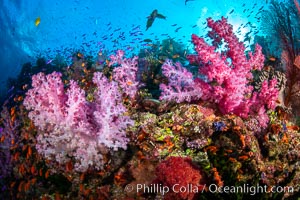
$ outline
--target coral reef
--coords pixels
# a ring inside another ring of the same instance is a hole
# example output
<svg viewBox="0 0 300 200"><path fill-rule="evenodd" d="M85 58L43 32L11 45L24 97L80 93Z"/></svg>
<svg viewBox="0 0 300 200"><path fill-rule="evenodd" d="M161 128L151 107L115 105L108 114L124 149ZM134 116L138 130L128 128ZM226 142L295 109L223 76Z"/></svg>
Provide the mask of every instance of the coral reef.
<svg viewBox="0 0 300 200"><path fill-rule="evenodd" d="M179 199L296 199L300 193L299 179L300 175L300 129L285 108L277 105L278 83L273 75L265 79L256 74L266 70L260 48L257 44L255 53L245 54L244 44L238 41L226 19L217 20L208 19L208 25L212 30L208 33L214 42L210 45L196 35L191 36L195 47L195 54L187 57L191 63L188 67L181 62L185 54L178 44L177 48L171 39L162 42L163 47L155 46L145 50L145 54L140 56L126 57L124 51L118 50L113 55L99 54L94 63L91 57L78 51L73 54L72 64L67 67L57 61L48 64L41 58L35 66L24 65L22 72L29 76L14 84L16 80L11 80L11 88L7 101L3 104L0 121L0 158L1 164L0 175L1 199ZM246 190L234 192L244 187L257 189L259 186L265 190L261 192ZM221 190L229 187L230 192L211 192L218 187ZM194 64L198 72L191 71ZM270 192L274 188L280 188L275 192ZM37 66L45 66L45 70Z"/></svg>

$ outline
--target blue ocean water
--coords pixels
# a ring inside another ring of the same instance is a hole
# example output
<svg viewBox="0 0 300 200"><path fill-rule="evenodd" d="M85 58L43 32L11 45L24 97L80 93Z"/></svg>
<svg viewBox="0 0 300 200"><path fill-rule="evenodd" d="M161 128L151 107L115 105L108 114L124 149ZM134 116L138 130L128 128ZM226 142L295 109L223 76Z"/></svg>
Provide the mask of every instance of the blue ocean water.
<svg viewBox="0 0 300 200"><path fill-rule="evenodd" d="M251 32L251 35L260 29L259 9L267 9L268 0L235 1L221 0L204 1L200 0L156 0L148 1L132 0L128 1L122 0L108 1L80 0L53 1L43 0L1 0L0 5L1 9L0 16L0 80L1 96L5 96L7 91L6 84L7 77L15 77L20 71L22 65L26 62L33 62L36 58L41 56L50 61L58 54L63 55L66 59L70 58L71 52L75 50L80 50L96 56L98 51L104 49L110 52L123 48L128 54L136 54L140 48L144 48L148 40L155 41L160 41L167 38L173 38L188 48L192 48L190 41L192 32L202 36L206 31L206 18L210 17L218 19L225 15L236 31L240 26L239 36L242 41L246 33ZM147 18L155 9L167 19L161 19L157 18L150 28L146 31ZM35 24L37 19L39 23Z"/></svg>

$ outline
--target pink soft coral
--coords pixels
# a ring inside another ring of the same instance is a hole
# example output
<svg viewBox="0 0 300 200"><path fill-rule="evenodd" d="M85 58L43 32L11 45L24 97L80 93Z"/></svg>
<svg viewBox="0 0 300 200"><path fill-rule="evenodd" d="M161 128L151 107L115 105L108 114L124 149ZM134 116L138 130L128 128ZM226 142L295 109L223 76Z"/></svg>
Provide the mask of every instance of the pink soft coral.
<svg viewBox="0 0 300 200"><path fill-rule="evenodd" d="M251 70L256 69L262 69L264 58L261 52L261 47L257 45L255 55L249 54L249 58L248 60L245 54L245 48L243 43L239 42L237 37L233 33L232 26L228 24L225 18L215 22L210 18L207 20L208 26L213 29L209 33L214 40L214 44L219 45L221 39L223 39L226 44L226 49L221 52L217 52L215 46L211 46L205 42L203 38L199 38L198 36L192 34L192 40L195 46L196 55L191 55L187 58L191 61L197 60L199 64L203 66L199 68L200 73L206 76L208 80L204 85L209 89L205 91L205 97L211 101L213 101L219 105L219 109L224 113L234 113L239 115L243 113L236 109L243 101L247 101L245 96L252 92L253 88L247 84L252 78Z"/></svg>
<svg viewBox="0 0 300 200"><path fill-rule="evenodd" d="M36 148L43 155L49 159L53 158L61 164L68 162L70 157L74 157L76 161L75 166L78 171L85 171L91 166L99 169L103 166L101 150L103 147L116 149L121 148L125 149L128 141L124 129L133 122L129 117L123 115L126 109L122 104L122 100L118 90L117 83L110 81L99 72L94 74L94 82L98 87L95 93L96 102L88 102L85 98L85 92L78 85L75 81L70 80L70 85L66 92L64 90L64 85L61 79L61 73L54 72L46 76L42 73L32 76L32 84L33 88L28 91L24 100L24 105L29 111L29 117L39 129Z"/></svg>
<svg viewBox="0 0 300 200"><path fill-rule="evenodd" d="M160 88L162 92L162 93L160 97L161 100L174 100L178 103L180 102L187 101L189 102L195 99L199 99L201 97L202 93L199 87L195 87L196 82L194 82L192 73L190 72L185 68L178 62L174 65L171 60L168 60L163 64L162 69L162 73L167 77L169 82L166 86L166 84L160 84Z"/></svg>
<svg viewBox="0 0 300 200"><path fill-rule="evenodd" d="M124 130L128 126L133 124L133 121L129 117L122 115L127 111L122 102L122 98L121 94L118 90L118 86L117 82L113 81L110 82L102 73L98 72L94 74L93 82L97 85L95 108L94 116L97 123L101 126L97 133L99 141L109 147L114 149L121 148L126 149L127 145L128 139Z"/></svg>
<svg viewBox="0 0 300 200"><path fill-rule="evenodd" d="M138 62L137 63L138 57L136 56L132 58L124 58L124 51L120 50L118 50L115 55L111 55L110 57L111 61L109 65L111 66L115 64L120 65L119 67L114 68L113 73L113 79L118 82L118 83L122 89L123 92L131 98L133 99L135 96L138 89L138 88L143 85L137 80Z"/></svg>
<svg viewBox="0 0 300 200"><path fill-rule="evenodd" d="M161 86L162 92L162 100L168 96L179 102L190 99L186 98L175 98L176 95L180 97L185 95L185 91L201 91L198 96L194 94L190 97L194 97L215 103L223 114L233 113L242 117L246 118L249 114L253 115L258 114L266 119L260 124L266 126L267 119L265 112L265 105L269 108L273 108L278 95L277 89L275 89L274 80L269 84L265 83L267 88L262 88L261 94L254 92L250 83L253 79L251 70L262 70L264 59L260 45L256 45L255 54L249 53L247 58L244 46L233 33L232 25L228 24L226 18L216 21L209 18L207 20L208 27L212 29L208 34L211 37L213 46L206 43L204 39L192 34L192 40L195 46L196 55L188 55L189 62L199 64L199 72L204 76L206 80L197 78L192 82L190 76L177 78L177 87L174 86L174 81L171 80L168 88L164 85ZM163 73L170 79L169 71L175 74L172 66L165 69ZM177 73L183 72L189 74L180 68ZM225 43L223 49L220 47L222 43ZM175 90L170 90L170 88L175 88ZM181 84L185 82L190 84ZM170 65L167 61L166 65ZM268 88L269 92L265 92ZM176 89L176 87L181 89Z"/></svg>

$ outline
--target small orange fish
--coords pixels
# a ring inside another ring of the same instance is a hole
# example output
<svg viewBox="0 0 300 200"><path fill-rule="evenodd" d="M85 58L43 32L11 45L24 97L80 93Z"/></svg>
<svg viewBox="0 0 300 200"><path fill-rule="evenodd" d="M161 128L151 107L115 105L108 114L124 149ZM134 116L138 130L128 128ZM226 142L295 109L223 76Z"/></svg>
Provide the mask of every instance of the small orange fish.
<svg viewBox="0 0 300 200"><path fill-rule="evenodd" d="M16 152L13 157L13 161L18 161L19 160L20 152Z"/></svg>
<svg viewBox="0 0 300 200"><path fill-rule="evenodd" d="M234 151L230 149L225 149L227 150L223 150L228 153L232 153Z"/></svg>
<svg viewBox="0 0 300 200"><path fill-rule="evenodd" d="M29 133L27 131L24 135L24 139L27 140L29 139Z"/></svg>
<svg viewBox="0 0 300 200"><path fill-rule="evenodd" d="M84 186L85 185L81 184L79 186L79 191L82 192L84 191Z"/></svg>
<svg viewBox="0 0 300 200"><path fill-rule="evenodd" d="M26 171L25 168L24 164L22 164L20 165L18 170L21 175L24 175Z"/></svg>
<svg viewBox="0 0 300 200"><path fill-rule="evenodd" d="M281 129L280 125L276 124L272 124L271 127L272 132L276 134L278 134L279 133Z"/></svg>
<svg viewBox="0 0 300 200"><path fill-rule="evenodd" d="M23 181L21 181L18 187L18 191L21 192L25 189L24 188L25 182Z"/></svg>
<svg viewBox="0 0 300 200"><path fill-rule="evenodd" d="M207 151L207 150L213 153L216 153L218 149L217 148L216 146L209 146L205 148L205 151Z"/></svg>
<svg viewBox="0 0 300 200"><path fill-rule="evenodd" d="M263 69L264 70L269 71L271 68L271 66L267 65L268 66L264 66Z"/></svg>
<svg viewBox="0 0 300 200"><path fill-rule="evenodd" d="M294 125L295 126L287 126L288 131L289 130L293 130L296 131L300 130L300 128L299 127Z"/></svg>
<svg viewBox="0 0 300 200"><path fill-rule="evenodd" d="M238 159L242 161L244 161L250 158L249 157L248 155L242 155L244 156L239 156Z"/></svg>
<svg viewBox="0 0 300 200"><path fill-rule="evenodd" d="M52 199L46 195L43 195L42 198L42 200L47 200Z"/></svg>
<svg viewBox="0 0 300 200"><path fill-rule="evenodd" d="M55 200L61 200L60 194L57 192L55 194Z"/></svg>
<svg viewBox="0 0 300 200"><path fill-rule="evenodd" d="M32 154L32 150L30 146L28 146L28 149L26 157L28 159Z"/></svg>
<svg viewBox="0 0 300 200"><path fill-rule="evenodd" d="M2 144L5 140L5 136L3 135L2 135L0 141Z"/></svg>
<svg viewBox="0 0 300 200"><path fill-rule="evenodd" d="M288 138L286 134L283 134L282 139L281 139L283 143L288 143L289 142Z"/></svg>
<svg viewBox="0 0 300 200"><path fill-rule="evenodd" d="M269 60L273 62L276 61L276 58L271 56L270 58L269 56Z"/></svg>
<svg viewBox="0 0 300 200"><path fill-rule="evenodd" d="M132 81L128 81L127 84L127 85L131 86L133 84Z"/></svg>
<svg viewBox="0 0 300 200"><path fill-rule="evenodd" d="M91 190L92 189L87 189L85 190L84 191L84 196L88 196L90 194Z"/></svg>
<svg viewBox="0 0 300 200"><path fill-rule="evenodd" d="M239 126L234 126L233 129L235 131L240 131L241 129L241 127Z"/></svg>
<svg viewBox="0 0 300 200"><path fill-rule="evenodd" d="M82 173L80 176L80 181L84 181L85 175L85 173Z"/></svg>
<svg viewBox="0 0 300 200"><path fill-rule="evenodd" d="M26 84L22 86L22 89L25 90L28 88L28 84Z"/></svg>
<svg viewBox="0 0 300 200"><path fill-rule="evenodd" d="M12 117L15 113L16 108L14 106L13 108L11 108L10 114Z"/></svg>
<svg viewBox="0 0 300 200"><path fill-rule="evenodd" d="M38 178L34 178L32 179L31 180L31 184L34 185L36 183L37 179Z"/></svg>
<svg viewBox="0 0 300 200"><path fill-rule="evenodd" d="M84 55L80 53L79 53L76 55L80 58L84 58Z"/></svg>
<svg viewBox="0 0 300 200"><path fill-rule="evenodd" d="M24 190L25 192L29 190L31 185L31 182L30 181L28 182L24 185Z"/></svg>
<svg viewBox="0 0 300 200"><path fill-rule="evenodd" d="M73 181L73 177L70 175L69 175L64 176L68 179L68 181L72 182Z"/></svg>
<svg viewBox="0 0 300 200"><path fill-rule="evenodd" d="M15 102L19 102L23 100L23 97L21 96L17 96L19 97L15 97L14 100Z"/></svg>
<svg viewBox="0 0 300 200"><path fill-rule="evenodd" d="M138 151L137 154L138 159L141 160L142 160L146 158L143 154L142 151Z"/></svg>
<svg viewBox="0 0 300 200"><path fill-rule="evenodd" d="M36 28L40 23L41 21L40 17L37 17L35 20L35 24Z"/></svg>
<svg viewBox="0 0 300 200"><path fill-rule="evenodd" d="M39 176L43 176L43 169L41 169L43 168L39 169Z"/></svg>
<svg viewBox="0 0 300 200"><path fill-rule="evenodd" d="M84 73L88 74L89 72L85 67L83 71L84 71Z"/></svg>
<svg viewBox="0 0 300 200"><path fill-rule="evenodd" d="M126 181L125 177L121 174L116 174L114 177L114 183L118 185L120 185L126 182Z"/></svg>
<svg viewBox="0 0 300 200"><path fill-rule="evenodd" d="M66 165L66 171L68 172L72 171L73 167L72 161L69 161Z"/></svg>
<svg viewBox="0 0 300 200"><path fill-rule="evenodd" d="M25 151L27 149L27 145L25 145L22 147L22 151Z"/></svg>
<svg viewBox="0 0 300 200"><path fill-rule="evenodd" d="M12 127L14 123L16 118L16 115L13 115L11 118L10 124Z"/></svg>
<svg viewBox="0 0 300 200"><path fill-rule="evenodd" d="M219 174L216 168L213 168L212 170L213 172L214 180L217 184L219 187L223 186L224 183L223 182L220 175Z"/></svg>
<svg viewBox="0 0 300 200"><path fill-rule="evenodd" d="M104 176L105 174L105 172L103 171L99 171L97 174L101 176Z"/></svg>
<svg viewBox="0 0 300 200"><path fill-rule="evenodd" d="M281 102L278 98L275 102L279 104L281 104Z"/></svg>
<svg viewBox="0 0 300 200"><path fill-rule="evenodd" d="M296 57L294 63L295 66L299 69L300 69L300 55L299 55L297 56ZM300 12L300 11L299 10L299 12Z"/></svg>
<svg viewBox="0 0 300 200"><path fill-rule="evenodd" d="M47 170L45 174L45 177L47 180L50 174L50 170Z"/></svg>
<svg viewBox="0 0 300 200"><path fill-rule="evenodd" d="M246 144L245 140L245 136L241 134L240 135L240 139L242 146L242 148L245 148Z"/></svg>
<svg viewBox="0 0 300 200"><path fill-rule="evenodd" d="M179 58L181 56L178 54L176 54L171 57L174 59Z"/></svg>
<svg viewBox="0 0 300 200"><path fill-rule="evenodd" d="M12 188L15 186L16 182L12 182L10 185L11 189Z"/></svg>

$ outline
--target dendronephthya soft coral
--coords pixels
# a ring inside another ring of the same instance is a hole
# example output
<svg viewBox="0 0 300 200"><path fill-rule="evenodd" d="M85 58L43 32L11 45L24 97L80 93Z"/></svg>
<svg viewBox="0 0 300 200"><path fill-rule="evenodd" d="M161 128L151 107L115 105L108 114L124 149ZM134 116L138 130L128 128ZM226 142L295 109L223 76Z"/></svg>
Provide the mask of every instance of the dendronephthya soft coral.
<svg viewBox="0 0 300 200"><path fill-rule="evenodd" d="M40 73L32 77L32 84L33 88L28 91L24 100L24 105L29 111L29 117L38 128L38 133L36 149L40 153L50 160L54 159L61 164L68 162L70 158L75 158L75 168L79 171L86 171L90 166L99 169L103 166L102 157L102 152L104 148L112 148L116 150L120 148L126 149L128 140L125 131L126 127L134 122L127 116L123 115L126 109L123 105L117 82L108 80L101 72L95 72L93 81L97 88L94 95L96 101L88 102L85 98L85 91L81 89L75 81L70 81L70 85L65 93L64 86L60 73L54 72L47 75Z"/></svg>
<svg viewBox="0 0 300 200"><path fill-rule="evenodd" d="M170 86L161 85L162 93L162 99L181 101L195 99L200 99L215 103L220 111L224 114L232 113L245 118L251 115L261 117L260 122L261 126L266 126L268 119L266 113L266 109L274 109L278 94L278 90L275 88L276 84L276 79L269 82L264 82L260 93L256 92L250 84L253 78L251 70L262 70L264 59L260 45L256 45L255 53L250 52L247 57L245 50L244 44L240 42L233 32L232 26L228 24L226 18L217 21L207 18L207 25L212 29L208 34L212 41L213 45L209 45L204 39L192 34L192 41L195 46L195 50L197 54L188 56L190 63L199 65L199 72L206 78L197 78L190 81L190 76L184 77L179 77L177 84L182 88L179 90L174 90L173 82L168 72L175 69L169 61L164 64L163 68L163 72L170 80ZM177 98L183 95L187 91L191 92L193 98ZM184 71L180 65L176 64L180 71ZM199 96L194 94L199 90ZM185 82L189 84L181 84Z"/></svg>

